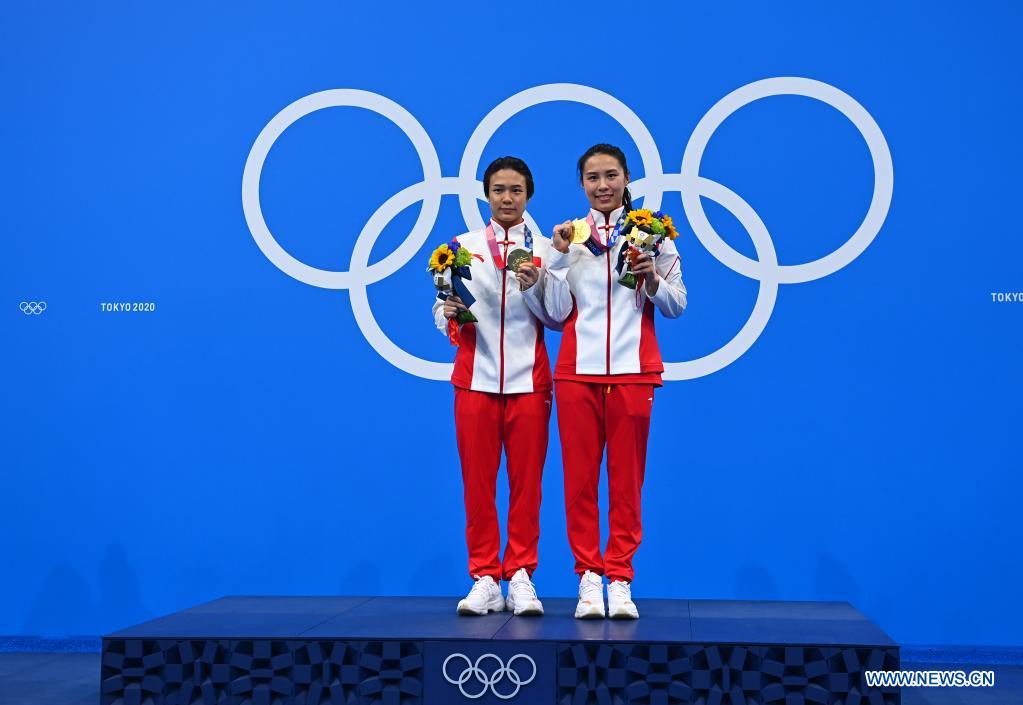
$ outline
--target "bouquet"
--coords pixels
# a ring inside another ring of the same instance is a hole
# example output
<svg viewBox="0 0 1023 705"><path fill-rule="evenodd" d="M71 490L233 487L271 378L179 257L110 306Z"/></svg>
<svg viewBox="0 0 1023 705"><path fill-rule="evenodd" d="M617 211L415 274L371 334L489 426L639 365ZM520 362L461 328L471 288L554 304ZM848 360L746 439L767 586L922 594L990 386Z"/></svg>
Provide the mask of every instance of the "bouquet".
<svg viewBox="0 0 1023 705"><path fill-rule="evenodd" d="M467 309L476 301L464 284L463 280L472 280L470 268L472 263L473 253L453 239L450 244L444 244L436 248L430 256L428 271L432 273L435 287L438 292L437 297L442 300L446 300L452 296L458 296L467 308L459 312L455 318L449 319L448 332L452 343L458 345L458 324L475 323L478 319Z"/></svg>
<svg viewBox="0 0 1023 705"><path fill-rule="evenodd" d="M665 238L673 240L678 236L671 217L660 211L652 212L647 209L631 210L627 215L622 233L628 245L622 248L617 271L622 272L622 263L628 263L618 282L631 289L637 289L637 279L630 266L640 254L649 254L656 257Z"/></svg>

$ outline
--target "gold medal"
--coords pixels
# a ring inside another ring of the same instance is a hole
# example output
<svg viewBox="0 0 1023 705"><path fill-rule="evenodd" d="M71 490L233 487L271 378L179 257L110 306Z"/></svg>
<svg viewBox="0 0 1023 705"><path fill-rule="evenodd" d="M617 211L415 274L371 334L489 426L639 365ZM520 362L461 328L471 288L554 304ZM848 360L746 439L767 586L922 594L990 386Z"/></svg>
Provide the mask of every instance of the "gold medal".
<svg viewBox="0 0 1023 705"><path fill-rule="evenodd" d="M591 234L589 223L584 219L579 219L572 221L573 231L571 240L572 244L581 244L585 242L590 238Z"/></svg>

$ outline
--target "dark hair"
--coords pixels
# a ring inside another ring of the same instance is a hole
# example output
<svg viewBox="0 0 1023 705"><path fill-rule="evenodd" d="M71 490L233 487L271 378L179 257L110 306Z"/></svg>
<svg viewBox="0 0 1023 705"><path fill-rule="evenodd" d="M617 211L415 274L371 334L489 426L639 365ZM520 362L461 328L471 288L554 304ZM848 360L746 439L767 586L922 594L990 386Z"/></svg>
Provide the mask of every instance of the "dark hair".
<svg viewBox="0 0 1023 705"><path fill-rule="evenodd" d="M626 177L629 177L629 170L624 152L616 146L602 142L591 147L579 158L577 165L577 170L580 181L583 179L583 171L586 161L591 157L597 154L604 154L613 157L619 162ZM623 195L623 205L626 211L633 210L631 193L626 185Z"/></svg>
<svg viewBox="0 0 1023 705"><path fill-rule="evenodd" d="M530 170L524 161L518 158L510 156L505 156L494 160L487 168L484 173L483 182L485 196L489 197L490 183L491 177L498 171L504 169L509 169L515 171L524 176L526 184L527 199L533 198L534 190L534 184L533 177Z"/></svg>

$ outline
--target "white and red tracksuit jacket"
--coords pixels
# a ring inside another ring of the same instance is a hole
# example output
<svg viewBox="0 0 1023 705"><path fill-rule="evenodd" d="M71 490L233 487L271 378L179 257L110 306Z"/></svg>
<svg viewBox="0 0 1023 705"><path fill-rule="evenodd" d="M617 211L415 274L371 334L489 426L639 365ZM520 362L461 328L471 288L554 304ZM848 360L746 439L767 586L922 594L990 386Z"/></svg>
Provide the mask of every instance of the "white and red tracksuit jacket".
<svg viewBox="0 0 1023 705"><path fill-rule="evenodd" d="M463 281L475 300L470 309L479 321L462 325L460 331L461 343L457 351L451 381L455 386L482 392L510 394L550 390L552 386L550 366L543 335L544 326L560 329L560 324L552 320L545 311L543 290L546 277L543 266L554 251L550 239L532 232L534 262L539 261L540 279L523 293L513 272L497 269L488 245L485 228L459 236L455 239L475 255L471 268L472 279ZM525 223L514 226L507 231L491 220L501 256L507 259L507 253L525 246ZM443 302L439 298L432 306L437 329L446 335L448 322L443 313Z"/></svg>
<svg viewBox="0 0 1023 705"><path fill-rule="evenodd" d="M680 316L686 306L686 289L682 281L680 257L673 241L665 239L654 262L661 279L656 294L648 297L644 286L634 290L618 284L619 274L615 269L620 249L628 243L620 236L614 247L602 254L595 255L583 245L572 245L566 255L551 247L547 261L544 294L545 309L554 321L564 321L563 335L554 375L555 379L571 379L581 375L590 376L634 375L663 372L663 365L654 330L654 306L670 319ZM591 210L600 244L606 243L608 223L613 227L624 210L620 207L606 217L601 211Z"/></svg>

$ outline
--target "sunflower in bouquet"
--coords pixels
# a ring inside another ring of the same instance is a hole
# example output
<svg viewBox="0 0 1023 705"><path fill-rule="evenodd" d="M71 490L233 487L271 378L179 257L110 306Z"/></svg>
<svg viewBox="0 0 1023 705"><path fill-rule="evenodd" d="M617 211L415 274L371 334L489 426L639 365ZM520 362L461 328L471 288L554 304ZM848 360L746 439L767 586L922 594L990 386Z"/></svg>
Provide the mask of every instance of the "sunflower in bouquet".
<svg viewBox="0 0 1023 705"><path fill-rule="evenodd" d="M443 244L436 248L430 256L428 271L433 274L434 284L438 292L438 298L444 300L457 295L467 307L459 313L455 320L461 324L474 322L478 320L467 308L475 301L462 281L471 278L470 267L472 263L473 253L453 239L452 242Z"/></svg>

